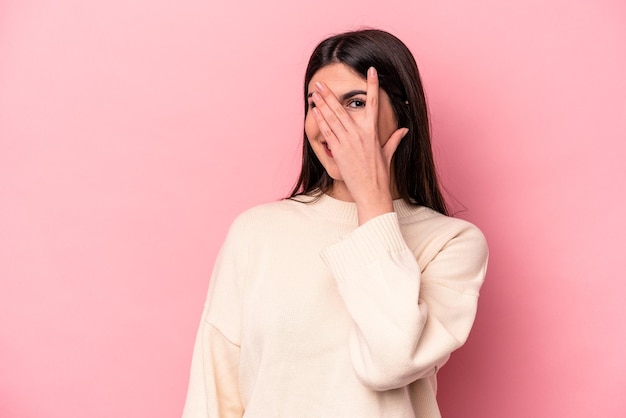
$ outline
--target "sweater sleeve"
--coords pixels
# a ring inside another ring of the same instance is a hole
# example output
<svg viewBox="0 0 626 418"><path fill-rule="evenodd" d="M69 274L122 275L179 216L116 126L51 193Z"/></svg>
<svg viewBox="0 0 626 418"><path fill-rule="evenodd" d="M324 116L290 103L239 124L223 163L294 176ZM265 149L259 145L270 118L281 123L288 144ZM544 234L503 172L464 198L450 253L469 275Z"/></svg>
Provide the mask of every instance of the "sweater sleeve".
<svg viewBox="0 0 626 418"><path fill-rule="evenodd" d="M233 224L216 260L210 282L209 289L194 347L187 396L183 412L183 418L205 418L209 417L242 418L244 411L239 390L239 373L241 292L247 261L247 249L239 244L243 241L237 238L237 225Z"/></svg>
<svg viewBox="0 0 626 418"><path fill-rule="evenodd" d="M478 293L485 275L488 253L484 236L475 226L459 220L454 220L454 229L441 231L444 241L433 245L437 251L424 266L419 266L416 257L408 247L401 233L396 212L392 212L372 219L358 228L343 240L323 250L322 257L333 273L346 306L353 320L349 343L350 354L355 372L362 383L374 390L382 391L405 386L416 380L433 374L467 338L476 314Z"/></svg>

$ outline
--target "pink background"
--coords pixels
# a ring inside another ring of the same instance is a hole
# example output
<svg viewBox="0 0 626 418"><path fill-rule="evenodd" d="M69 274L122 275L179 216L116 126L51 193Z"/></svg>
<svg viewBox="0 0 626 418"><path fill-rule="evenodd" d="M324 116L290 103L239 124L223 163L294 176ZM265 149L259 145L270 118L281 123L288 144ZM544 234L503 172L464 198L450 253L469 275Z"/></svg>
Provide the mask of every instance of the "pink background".
<svg viewBox="0 0 626 418"><path fill-rule="evenodd" d="M388 29L405 41L416 55L428 92L438 163L456 211L482 228L491 246L490 268L473 334L440 375L440 404L446 418L619 417L626 408L625 244L626 70L626 5L618 0L500 1L321 1L131 0L85 1L3 0L0 11L0 417L179 417L185 394L192 347L214 257L233 218L245 208L286 195L297 171L302 126L301 85L305 64L315 44L329 34L366 25Z"/></svg>

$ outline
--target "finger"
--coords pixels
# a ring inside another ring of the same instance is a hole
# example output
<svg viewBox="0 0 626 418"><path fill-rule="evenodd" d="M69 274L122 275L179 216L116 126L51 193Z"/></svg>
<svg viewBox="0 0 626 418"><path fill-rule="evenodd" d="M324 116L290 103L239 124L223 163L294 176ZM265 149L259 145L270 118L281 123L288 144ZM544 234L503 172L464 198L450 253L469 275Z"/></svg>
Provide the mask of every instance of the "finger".
<svg viewBox="0 0 626 418"><path fill-rule="evenodd" d="M372 128L376 128L378 119L379 88L379 84L377 70L373 67L369 67L367 74L367 88L366 115L366 119Z"/></svg>
<svg viewBox="0 0 626 418"><path fill-rule="evenodd" d="M347 129L328 105L318 92L313 92L312 98L315 104L314 111L314 115L316 116L316 120L320 129L326 128L330 130L330 132L321 131L327 139L331 132L338 142L343 138L347 131Z"/></svg>
<svg viewBox="0 0 626 418"><path fill-rule="evenodd" d="M334 120L337 120L346 131L352 128L352 119L348 114L340 102L331 90L323 83L319 81L315 83L316 91L318 94L316 104L320 109L332 128ZM312 99L316 100L315 91Z"/></svg>
<svg viewBox="0 0 626 418"><path fill-rule="evenodd" d="M316 107L312 109L314 117L320 131L324 137L330 148L332 145L336 144L338 140L333 130L329 124L320 110Z"/></svg>
<svg viewBox="0 0 626 418"><path fill-rule="evenodd" d="M383 154L388 166L390 165L393 156L402 139L405 137L409 130L408 128L400 128L393 133L385 144L382 149Z"/></svg>

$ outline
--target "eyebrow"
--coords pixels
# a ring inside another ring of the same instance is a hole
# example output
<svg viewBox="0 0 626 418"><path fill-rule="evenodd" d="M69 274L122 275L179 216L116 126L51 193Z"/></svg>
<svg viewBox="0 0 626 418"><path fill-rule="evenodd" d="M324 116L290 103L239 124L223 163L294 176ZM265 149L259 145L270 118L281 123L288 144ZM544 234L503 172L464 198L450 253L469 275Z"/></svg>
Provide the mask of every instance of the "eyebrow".
<svg viewBox="0 0 626 418"><path fill-rule="evenodd" d="M346 93L345 93L339 97L339 101L344 101L354 96L359 95L366 95L367 92L363 90L352 90ZM309 97L310 99L313 93L314 92L312 92L307 95L308 99Z"/></svg>

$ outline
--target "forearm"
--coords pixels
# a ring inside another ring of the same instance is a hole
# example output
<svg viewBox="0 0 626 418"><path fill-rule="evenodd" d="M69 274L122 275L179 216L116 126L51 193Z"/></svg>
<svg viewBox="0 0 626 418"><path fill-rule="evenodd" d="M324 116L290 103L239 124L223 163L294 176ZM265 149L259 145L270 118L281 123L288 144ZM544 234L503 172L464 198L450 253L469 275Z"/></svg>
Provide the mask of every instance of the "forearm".
<svg viewBox="0 0 626 418"><path fill-rule="evenodd" d="M325 250L323 256L335 276L342 296L355 324L350 337L350 351L355 372L364 384L376 390L385 390L403 386L430 374L447 360L451 352L463 344L474 320L478 292L484 272L479 263L470 263L456 255L466 251L466 247L458 250L455 239L450 239L449 248L442 249L439 255L443 262L430 262L423 272L400 232L395 213L375 218L355 231L347 238ZM439 285L448 279L460 283L460 289ZM450 265L461 265L452 270ZM454 271L454 277L450 277L449 271Z"/></svg>

